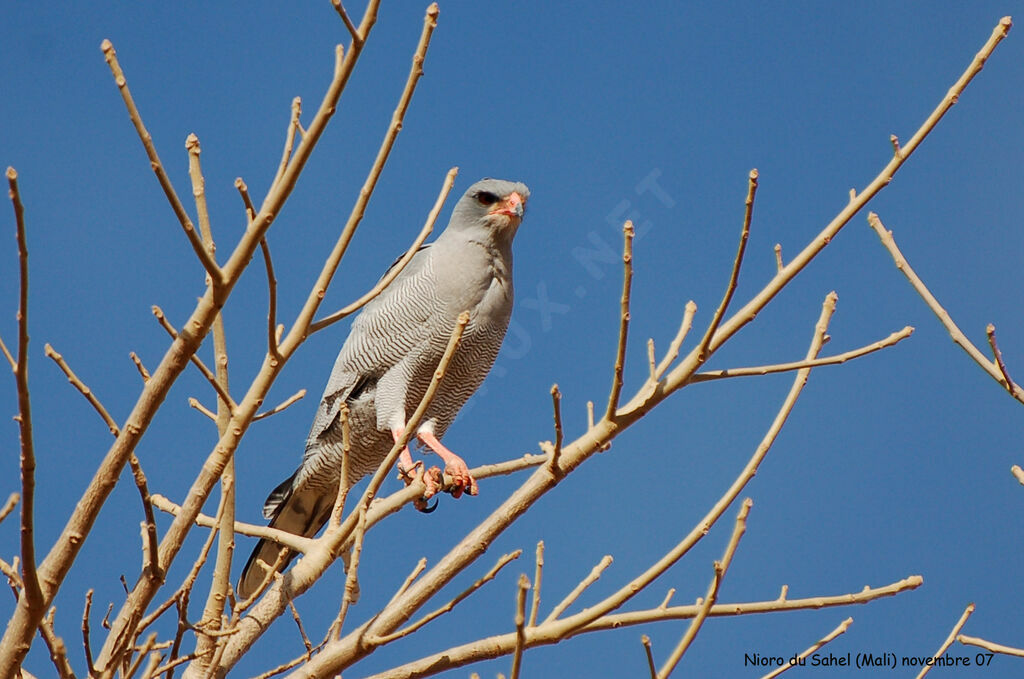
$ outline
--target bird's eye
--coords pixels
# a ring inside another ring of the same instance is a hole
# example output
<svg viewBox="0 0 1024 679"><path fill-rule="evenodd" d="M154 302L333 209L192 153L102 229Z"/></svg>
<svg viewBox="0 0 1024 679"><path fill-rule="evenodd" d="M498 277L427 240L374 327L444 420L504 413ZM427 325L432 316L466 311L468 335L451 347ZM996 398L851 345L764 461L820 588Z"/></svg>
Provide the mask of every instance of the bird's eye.
<svg viewBox="0 0 1024 679"><path fill-rule="evenodd" d="M500 199L495 194L485 191L481 191L476 194L476 199L480 204L485 206L489 206L497 202Z"/></svg>

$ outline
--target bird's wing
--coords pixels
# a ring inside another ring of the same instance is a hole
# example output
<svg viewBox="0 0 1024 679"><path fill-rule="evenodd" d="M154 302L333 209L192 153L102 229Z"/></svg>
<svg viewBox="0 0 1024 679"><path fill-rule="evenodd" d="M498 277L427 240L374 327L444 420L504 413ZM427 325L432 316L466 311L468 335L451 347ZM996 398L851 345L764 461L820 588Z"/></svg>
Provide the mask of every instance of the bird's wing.
<svg viewBox="0 0 1024 679"><path fill-rule="evenodd" d="M353 323L350 333L337 358L311 429L308 441L313 442L328 429L337 417L342 402L353 399L429 337L431 329L430 321L434 307L434 273L428 261L430 252L428 244L420 247L414 257L387 289L365 307Z"/></svg>

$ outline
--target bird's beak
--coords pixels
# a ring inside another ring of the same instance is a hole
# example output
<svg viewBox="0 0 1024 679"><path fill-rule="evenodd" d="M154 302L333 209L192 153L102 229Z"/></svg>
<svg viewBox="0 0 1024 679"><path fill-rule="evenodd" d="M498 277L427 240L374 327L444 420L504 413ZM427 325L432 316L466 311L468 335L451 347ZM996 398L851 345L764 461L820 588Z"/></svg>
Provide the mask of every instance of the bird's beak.
<svg viewBox="0 0 1024 679"><path fill-rule="evenodd" d="M521 195L517 192L513 192L508 196L504 200L497 204L490 214L500 214L519 219L523 217L525 204Z"/></svg>

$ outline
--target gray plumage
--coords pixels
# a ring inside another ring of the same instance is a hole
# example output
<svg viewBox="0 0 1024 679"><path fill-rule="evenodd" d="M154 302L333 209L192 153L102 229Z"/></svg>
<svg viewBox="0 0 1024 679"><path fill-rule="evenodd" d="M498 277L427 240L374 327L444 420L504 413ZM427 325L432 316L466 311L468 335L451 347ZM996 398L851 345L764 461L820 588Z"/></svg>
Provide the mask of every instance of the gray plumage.
<svg viewBox="0 0 1024 679"><path fill-rule="evenodd" d="M338 489L342 462L341 403L348 404L351 445L349 484L376 470L393 445L393 431L402 430L423 397L461 311L471 312L457 351L416 433L441 439L462 406L483 381L492 366L505 335L513 306L512 243L530 191L524 184L486 178L472 185L457 203L447 227L434 242L421 248L389 287L360 312L336 360L308 436L302 463L294 474L270 493L263 511L273 527L303 536L312 536L328 521ZM241 599L255 591L266 574L256 561L274 564L282 548L262 539L244 568L237 591ZM465 465L455 455L445 459L458 462L465 473ZM441 455L452 455L441 446ZM475 493L475 484L466 488Z"/></svg>

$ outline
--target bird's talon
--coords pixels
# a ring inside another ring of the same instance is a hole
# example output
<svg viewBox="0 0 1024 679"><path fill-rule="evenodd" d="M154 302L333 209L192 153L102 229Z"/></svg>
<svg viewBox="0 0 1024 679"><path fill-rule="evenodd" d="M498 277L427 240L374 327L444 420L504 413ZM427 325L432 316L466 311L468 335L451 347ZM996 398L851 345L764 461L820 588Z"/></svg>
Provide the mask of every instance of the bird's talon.
<svg viewBox="0 0 1024 679"><path fill-rule="evenodd" d="M434 512L436 510L440 499L435 497L435 503L430 507L428 498L422 497L414 501L414 506L419 512L427 514Z"/></svg>

